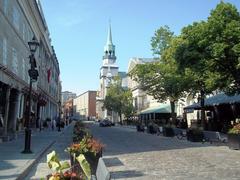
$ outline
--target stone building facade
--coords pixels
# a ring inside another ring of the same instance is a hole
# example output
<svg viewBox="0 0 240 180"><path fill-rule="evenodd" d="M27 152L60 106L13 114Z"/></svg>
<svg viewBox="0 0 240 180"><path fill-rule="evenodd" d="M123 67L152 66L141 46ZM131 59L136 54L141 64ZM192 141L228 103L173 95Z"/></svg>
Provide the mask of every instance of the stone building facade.
<svg viewBox="0 0 240 180"><path fill-rule="evenodd" d="M73 116L73 99L67 99L69 100L65 101L62 107L63 117L63 119L66 119L64 120L68 119Z"/></svg>
<svg viewBox="0 0 240 180"><path fill-rule="evenodd" d="M127 79L128 87L132 92L133 98L133 104L135 108L137 114L138 114L143 110L149 108L149 107L158 106L161 104L159 103L158 103L156 99L155 99L140 88L139 84L130 77L128 75L128 81ZM155 59L151 58L131 58L129 61L128 65L128 69L127 72L129 73L137 64L141 64L150 63L156 61Z"/></svg>
<svg viewBox="0 0 240 180"><path fill-rule="evenodd" d="M96 115L96 96L97 92L95 91L87 91L73 99L73 110L74 118L77 119L95 119Z"/></svg>
<svg viewBox="0 0 240 180"><path fill-rule="evenodd" d="M75 93L68 91L63 91L61 94L62 101L61 99L62 104L66 104L64 103L71 99L73 99L77 97L76 93Z"/></svg>
<svg viewBox="0 0 240 180"><path fill-rule="evenodd" d="M60 72L58 60L51 42L47 25L43 13L40 2L36 0L0 0L0 136L9 138L13 133L13 135L17 133L15 132L24 128L27 111L29 86L30 80L28 73L30 68L29 57L30 53L28 43L34 36L40 44L35 54L37 69L39 74L37 82L33 83L32 103L31 112L31 127L39 128L41 122L47 118L55 118L58 116L59 112L61 85L59 78Z"/></svg>

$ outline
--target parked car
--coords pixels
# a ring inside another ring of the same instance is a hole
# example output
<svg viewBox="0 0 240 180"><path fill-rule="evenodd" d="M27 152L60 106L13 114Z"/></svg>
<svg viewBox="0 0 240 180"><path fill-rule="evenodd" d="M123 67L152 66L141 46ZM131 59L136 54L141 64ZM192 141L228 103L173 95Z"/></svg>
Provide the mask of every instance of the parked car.
<svg viewBox="0 0 240 180"><path fill-rule="evenodd" d="M111 120L105 119L101 121L100 120L99 126L102 127L114 126L115 124L110 121Z"/></svg>

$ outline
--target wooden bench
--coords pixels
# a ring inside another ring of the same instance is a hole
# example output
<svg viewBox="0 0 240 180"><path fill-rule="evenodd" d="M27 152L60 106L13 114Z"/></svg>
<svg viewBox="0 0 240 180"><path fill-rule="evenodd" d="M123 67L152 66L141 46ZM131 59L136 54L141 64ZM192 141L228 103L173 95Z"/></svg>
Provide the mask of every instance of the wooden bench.
<svg viewBox="0 0 240 180"><path fill-rule="evenodd" d="M203 131L204 137L205 140L211 143L215 142L219 142L226 143L227 141L227 137L222 137L220 133L216 131Z"/></svg>
<svg viewBox="0 0 240 180"><path fill-rule="evenodd" d="M92 175L91 180L110 180L111 178L110 173L107 168L102 158L99 158L99 159L96 172L96 176Z"/></svg>

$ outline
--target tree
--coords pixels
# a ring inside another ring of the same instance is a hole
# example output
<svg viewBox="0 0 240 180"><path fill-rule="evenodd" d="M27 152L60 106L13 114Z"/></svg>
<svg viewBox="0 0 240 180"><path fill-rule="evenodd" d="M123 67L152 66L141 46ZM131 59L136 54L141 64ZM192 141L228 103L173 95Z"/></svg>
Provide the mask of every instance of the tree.
<svg viewBox="0 0 240 180"><path fill-rule="evenodd" d="M175 112L175 102L180 98L185 95L185 90L187 86L189 81L187 77L184 73L177 72L177 65L173 55L176 49L177 45L181 39L173 36L173 34L166 25L165 26L156 31L155 35L152 39L152 45L153 53L159 55L159 61L150 63L142 64L138 64L129 74L132 78L140 84L141 88L160 102L164 102L169 99L171 107L171 115L174 124L176 119Z"/></svg>
<svg viewBox="0 0 240 180"><path fill-rule="evenodd" d="M207 29L204 30L206 35L203 40L206 41L206 48L208 49L209 55L208 60L206 65L209 70L219 74L219 81L216 83L217 87L229 93L235 94L236 93L240 93L240 15L236 7L229 3L225 3L221 1L214 10L212 10L210 15L207 21Z"/></svg>
<svg viewBox="0 0 240 180"><path fill-rule="evenodd" d="M171 41L174 36L174 33L170 31L169 27L168 26L165 26L161 27L157 30L156 30L154 35L151 40L151 44L153 53L153 55L157 55L158 57L162 54L164 50L168 48Z"/></svg>
<svg viewBox="0 0 240 180"><path fill-rule="evenodd" d="M133 99L131 90L124 89L122 97L122 100L124 104L122 108L122 112L123 114L127 119L133 115L134 111L133 103Z"/></svg>
<svg viewBox="0 0 240 180"><path fill-rule="evenodd" d="M182 40L176 49L175 54L175 58L177 62L178 68L180 71L184 71L193 76L194 80L191 84L188 91L199 92L201 101L200 100L201 108L201 121L203 128L205 127L204 96L216 90L222 90L235 93L240 91L240 73L239 69L240 41L240 18L236 8L232 5L228 3L220 2L212 12L207 21L196 22L184 28L180 36Z"/></svg>
<svg viewBox="0 0 240 180"><path fill-rule="evenodd" d="M204 106L204 102L205 94L214 91L214 86L215 80L210 81L213 83L206 84L211 77L219 77L214 74L210 72L206 69L206 62L207 52L204 46L206 42L202 41L204 35L204 30L206 27L206 22L201 22L199 23L194 23L182 29L181 37L182 41L178 45L175 52L175 57L179 71L185 72L193 77L193 81L189 85L187 91L193 93L194 95L197 91L200 95L201 103L201 122L203 127L205 127L205 113L203 108Z"/></svg>
<svg viewBox="0 0 240 180"><path fill-rule="evenodd" d="M110 86L107 91L107 94L104 101L104 108L108 109L106 110L117 112L119 116L121 124L122 122L122 114L123 114L127 117L131 116L133 112L133 104L132 106L133 101L132 94L130 90L128 90L124 89L121 85L121 79L118 77L117 76L114 80L114 81Z"/></svg>

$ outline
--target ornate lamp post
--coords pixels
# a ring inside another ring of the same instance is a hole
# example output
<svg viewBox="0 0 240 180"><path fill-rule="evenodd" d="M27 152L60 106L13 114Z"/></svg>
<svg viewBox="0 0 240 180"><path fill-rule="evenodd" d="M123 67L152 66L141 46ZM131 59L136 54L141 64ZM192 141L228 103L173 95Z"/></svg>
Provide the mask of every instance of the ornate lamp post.
<svg viewBox="0 0 240 180"><path fill-rule="evenodd" d="M34 36L32 40L33 41L28 42L29 48L31 53L29 56L30 61L29 62L31 66L31 67L28 71L28 72L30 79L29 89L28 102L28 107L26 120L25 137L25 147L22 153L32 153L31 148L31 133L30 124L31 112L31 108L32 90L32 83L37 81L38 75L38 71L34 68L38 67L36 65L36 60L34 56L34 52L35 53L37 48L39 45L39 44L35 38Z"/></svg>

